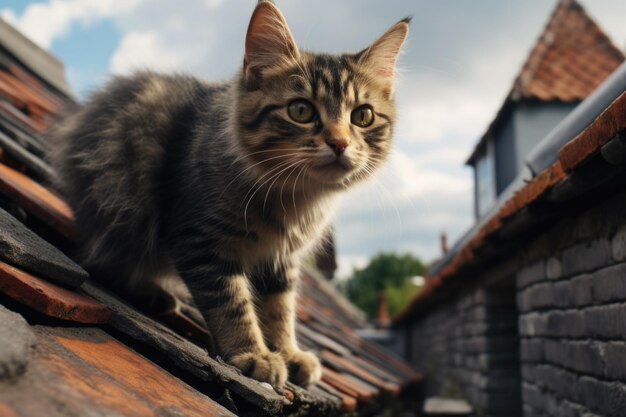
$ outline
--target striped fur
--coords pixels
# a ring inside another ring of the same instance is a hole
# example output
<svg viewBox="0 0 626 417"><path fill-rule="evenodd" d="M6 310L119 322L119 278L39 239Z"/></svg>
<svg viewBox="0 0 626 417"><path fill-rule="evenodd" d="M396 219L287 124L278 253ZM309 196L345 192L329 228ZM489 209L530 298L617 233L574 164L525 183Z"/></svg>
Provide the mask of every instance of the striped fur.
<svg viewBox="0 0 626 417"><path fill-rule="evenodd" d="M335 56L310 53L297 49L282 15L271 2L260 2L250 20L243 69L231 82L216 84L181 75L161 75L145 71L129 77L117 77L52 132L53 150L49 157L58 174L57 185L73 207L84 242L83 264L115 288L146 294L173 276L182 278L212 333L219 354L252 377L282 387L289 371L292 381L305 385L320 379L320 364L315 356L298 348L294 332L296 292L300 260L315 249L328 226L339 192L368 177L388 156L395 118L395 108L391 96L395 58L407 32L407 22L399 22L371 47L357 54ZM306 99L315 107L316 115L310 123L297 123L289 117L288 106L294 99ZM351 123L351 111L365 103L375 111L373 125L362 128ZM329 144L339 140L346 146L341 154Z"/></svg>

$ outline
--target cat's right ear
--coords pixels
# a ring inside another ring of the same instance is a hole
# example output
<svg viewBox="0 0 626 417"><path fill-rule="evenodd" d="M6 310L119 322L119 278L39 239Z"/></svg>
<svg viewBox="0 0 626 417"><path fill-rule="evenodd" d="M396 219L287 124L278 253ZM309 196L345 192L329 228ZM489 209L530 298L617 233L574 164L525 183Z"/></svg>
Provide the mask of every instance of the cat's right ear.
<svg viewBox="0 0 626 417"><path fill-rule="evenodd" d="M246 36L243 72L246 79L262 79L263 73L266 69L285 63L292 62L299 57L299 52L283 15L271 1L260 1L252 15Z"/></svg>

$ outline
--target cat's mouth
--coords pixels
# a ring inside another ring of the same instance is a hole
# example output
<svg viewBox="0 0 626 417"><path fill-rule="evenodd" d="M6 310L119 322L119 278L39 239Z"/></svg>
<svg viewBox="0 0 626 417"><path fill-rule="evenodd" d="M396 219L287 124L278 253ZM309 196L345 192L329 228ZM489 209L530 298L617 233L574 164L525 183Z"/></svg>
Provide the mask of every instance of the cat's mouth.
<svg viewBox="0 0 626 417"><path fill-rule="evenodd" d="M344 155L337 157L333 156L332 158L326 159L313 166L314 176L323 183L330 184L340 183L350 176L354 168L354 164Z"/></svg>
<svg viewBox="0 0 626 417"><path fill-rule="evenodd" d="M314 167L315 169L323 171L335 172L342 172L347 173L354 168L353 164L345 155L341 155L337 157L333 157L330 161L327 160Z"/></svg>

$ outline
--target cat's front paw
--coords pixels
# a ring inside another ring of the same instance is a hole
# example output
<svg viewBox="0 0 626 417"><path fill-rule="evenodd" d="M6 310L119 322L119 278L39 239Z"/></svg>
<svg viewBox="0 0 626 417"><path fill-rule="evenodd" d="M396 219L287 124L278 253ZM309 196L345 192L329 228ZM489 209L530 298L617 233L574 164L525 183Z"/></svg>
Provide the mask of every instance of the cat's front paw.
<svg viewBox="0 0 626 417"><path fill-rule="evenodd" d="M289 380L301 386L307 386L315 383L319 381L322 375L322 368L319 359L311 352L298 350L287 354L285 360L286 360L289 372Z"/></svg>
<svg viewBox="0 0 626 417"><path fill-rule="evenodd" d="M282 388L287 380L287 368L284 359L277 353L268 351L266 352L246 352L234 356L228 361L233 365L241 370L243 374L259 381L268 383L276 388Z"/></svg>

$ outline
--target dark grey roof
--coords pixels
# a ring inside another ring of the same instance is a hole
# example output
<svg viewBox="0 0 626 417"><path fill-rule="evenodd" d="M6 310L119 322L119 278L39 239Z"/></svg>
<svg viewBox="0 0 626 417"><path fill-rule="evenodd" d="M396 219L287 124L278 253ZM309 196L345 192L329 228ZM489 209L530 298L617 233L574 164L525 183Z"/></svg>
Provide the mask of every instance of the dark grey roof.
<svg viewBox="0 0 626 417"><path fill-rule="evenodd" d="M618 97L626 90L626 61L599 87L585 100L579 105L538 144L530 151L525 160L526 164L531 171L535 175L555 162L560 148L581 132L603 111Z"/></svg>

